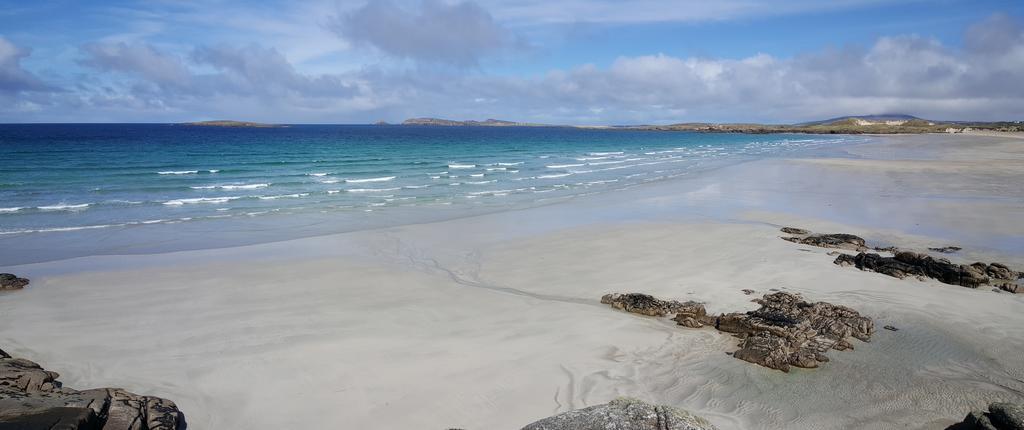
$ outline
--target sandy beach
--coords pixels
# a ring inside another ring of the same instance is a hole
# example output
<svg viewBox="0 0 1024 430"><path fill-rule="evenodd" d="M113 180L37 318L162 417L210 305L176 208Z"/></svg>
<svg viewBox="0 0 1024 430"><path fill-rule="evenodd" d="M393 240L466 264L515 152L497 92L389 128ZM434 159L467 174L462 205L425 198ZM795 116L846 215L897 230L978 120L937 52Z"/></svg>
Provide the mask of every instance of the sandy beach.
<svg viewBox="0 0 1024 430"><path fill-rule="evenodd" d="M819 158L771 158L724 167L694 175L530 208L451 220L230 248L143 255L107 255L0 268L33 279L30 289L0 294L0 340L5 350L59 372L68 386L117 386L175 400L193 429L366 428L450 428L512 430L549 415L626 396L677 406L703 416L722 429L942 429L992 401L1024 401L1024 296L881 275L837 266L828 250L779 240L782 225L861 235L873 244L924 251L929 247L957 245L964 251L946 256L955 262L997 261L1024 270L1024 139L1003 136L917 135L879 138L872 143L841 148ZM870 343L854 342L854 351L834 352L822 368L779 372L729 357L737 339L711 329L686 329L667 321L620 312L598 302L603 293L642 292L665 298L704 301L709 312L743 311L757 307L741 290L798 292L809 300L843 304L899 331L878 330Z"/></svg>

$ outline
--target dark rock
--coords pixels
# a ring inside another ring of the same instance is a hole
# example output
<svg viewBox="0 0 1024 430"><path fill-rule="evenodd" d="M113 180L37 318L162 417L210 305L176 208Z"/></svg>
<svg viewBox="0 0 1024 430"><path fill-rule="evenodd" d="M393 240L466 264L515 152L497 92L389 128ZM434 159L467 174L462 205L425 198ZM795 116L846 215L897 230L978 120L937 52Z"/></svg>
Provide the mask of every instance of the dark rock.
<svg viewBox="0 0 1024 430"><path fill-rule="evenodd" d="M785 292L776 292L753 301L761 305L759 309L745 313L731 313L709 316L702 304L695 302L685 302L663 301L644 294L608 294L601 301L622 309L636 309L645 315L660 316L670 309L678 314L672 319L684 327L699 328L710 324L720 331L735 334L742 339L739 350L732 354L737 358L775 369L788 371L791 366L813 368L829 359L823 354L831 349L843 351L854 348L847 338L851 337L868 342L874 330L873 322L868 318L849 308L824 302L810 303L805 301L798 295Z"/></svg>
<svg viewBox="0 0 1024 430"><path fill-rule="evenodd" d="M658 299L646 294L634 293L628 293L626 294L607 294L602 297L601 303L610 305L615 308L623 310L632 313L636 313L651 316L665 316L669 314L682 311L687 312L692 311L695 313L698 305L702 316L703 316L703 306L696 302L689 302L667 301Z"/></svg>
<svg viewBox="0 0 1024 430"><path fill-rule="evenodd" d="M0 273L0 290L14 290L21 289L28 285L31 282L25 278L21 278L9 273Z"/></svg>
<svg viewBox="0 0 1024 430"><path fill-rule="evenodd" d="M841 266L854 266L859 269L872 271L901 279L910 276L935 279L948 284L974 288L992 283L992 279L1003 280L994 284L1007 291L1017 292L1016 281L1020 274L999 263L986 264L980 262L969 265L954 264L943 258L934 258L925 254L910 252L898 252L892 257L884 257L877 254L862 252L855 256L843 254L834 259L834 263Z"/></svg>
<svg viewBox="0 0 1024 430"><path fill-rule="evenodd" d="M806 235L810 233L808 230L798 228L790 227L782 227L781 231L788 234L801 235Z"/></svg>
<svg viewBox="0 0 1024 430"><path fill-rule="evenodd" d="M634 399L620 398L609 403L563 413L527 425L522 430L685 430L713 430L717 428L704 419L683 410L669 406L651 404Z"/></svg>
<svg viewBox="0 0 1024 430"><path fill-rule="evenodd" d="M784 237L781 239L796 243L821 247L828 248L846 249L856 251L863 251L867 250L865 239L855 235L838 233L840 234L817 234L804 237L799 236L789 237Z"/></svg>
<svg viewBox="0 0 1024 430"><path fill-rule="evenodd" d="M953 246L944 246L946 247L928 248L928 249L935 252L944 253L954 253L963 249L961 247Z"/></svg>
<svg viewBox="0 0 1024 430"><path fill-rule="evenodd" d="M883 328L890 331L898 331L899 329L891 325L885 325Z"/></svg>
<svg viewBox="0 0 1024 430"><path fill-rule="evenodd" d="M754 291L756 290L748 289L742 289L744 290L740 290L746 295L750 295L756 292Z"/></svg>
<svg viewBox="0 0 1024 430"><path fill-rule="evenodd" d="M988 405L988 411L972 411L966 416L962 422L946 428L948 430L1024 430L1024 405L1009 403L992 403Z"/></svg>
<svg viewBox="0 0 1024 430"><path fill-rule="evenodd" d="M9 411L0 411L0 430L16 429L25 430L99 430L103 429L103 423L92 409L85 407L55 407L36 410L29 413L19 413L7 417Z"/></svg>
<svg viewBox="0 0 1024 430"><path fill-rule="evenodd" d="M989 418L996 427L1001 430L1024 430L1024 405L1009 403L993 403L989 405Z"/></svg>
<svg viewBox="0 0 1024 430"><path fill-rule="evenodd" d="M746 361L786 372L790 371L790 352L787 347L785 339L767 332L762 332L751 336L747 336L740 345L740 349L733 354L734 357Z"/></svg>
<svg viewBox="0 0 1024 430"><path fill-rule="evenodd" d="M171 401L157 397L141 396L116 388L93 389L80 391L63 387L56 372L48 371L32 361L11 357L0 350L0 429L98 429L107 430L179 430L185 428L184 416Z"/></svg>
<svg viewBox="0 0 1024 430"><path fill-rule="evenodd" d="M873 249L876 251L883 252L887 252L895 254L895 253L900 252L898 248L894 246L890 246L888 247L874 247Z"/></svg>

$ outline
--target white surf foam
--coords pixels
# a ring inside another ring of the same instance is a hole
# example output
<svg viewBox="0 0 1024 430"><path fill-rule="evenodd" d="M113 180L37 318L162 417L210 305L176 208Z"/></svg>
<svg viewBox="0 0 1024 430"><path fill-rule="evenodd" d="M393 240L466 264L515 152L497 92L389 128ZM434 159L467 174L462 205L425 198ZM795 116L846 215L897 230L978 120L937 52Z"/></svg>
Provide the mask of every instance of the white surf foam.
<svg viewBox="0 0 1024 430"><path fill-rule="evenodd" d="M565 174L561 174L541 175L537 176L537 179L549 179L566 177L572 175L572 173L563 173Z"/></svg>
<svg viewBox="0 0 1024 430"><path fill-rule="evenodd" d="M345 191L355 193L363 193L382 192L393 191L402 189L399 187L395 187L393 188L365 188L349 189Z"/></svg>
<svg viewBox="0 0 1024 430"><path fill-rule="evenodd" d="M449 169L467 169L474 168L477 166L474 164L448 164Z"/></svg>
<svg viewBox="0 0 1024 430"><path fill-rule="evenodd" d="M356 183L379 182L384 182L393 180L397 177L393 176L389 176L387 177L377 177L373 178L355 179L346 179L345 182L348 183Z"/></svg>
<svg viewBox="0 0 1024 430"><path fill-rule="evenodd" d="M87 203L83 204L65 204L61 204L44 206L37 207L37 209L45 211L71 210L76 210L85 209L91 205Z"/></svg>
<svg viewBox="0 0 1024 430"><path fill-rule="evenodd" d="M195 174L199 172L196 170L189 170L187 171L162 171L156 172L160 175L178 175Z"/></svg>
<svg viewBox="0 0 1024 430"><path fill-rule="evenodd" d="M0 208L0 213L12 213L17 212L25 208L21 207L9 207L7 208Z"/></svg>
<svg viewBox="0 0 1024 430"><path fill-rule="evenodd" d="M257 189L269 187L272 184L266 183L260 183L256 184L231 184L221 185L199 186L193 186L189 188L196 189L222 189L226 190L247 189Z"/></svg>
<svg viewBox="0 0 1024 430"><path fill-rule="evenodd" d="M163 202L164 205L179 206L189 204L200 204L204 203L213 204L220 204L242 198L240 197L215 197L213 198L192 198L171 200Z"/></svg>
<svg viewBox="0 0 1024 430"><path fill-rule="evenodd" d="M573 167L578 167L586 165L584 164L557 164L553 165L548 165L546 166L547 168L556 169L568 168Z"/></svg>
<svg viewBox="0 0 1024 430"><path fill-rule="evenodd" d="M284 198L299 198L304 197L309 195L309 193L298 193L294 194L279 195L263 196L257 197L261 200L274 200Z"/></svg>

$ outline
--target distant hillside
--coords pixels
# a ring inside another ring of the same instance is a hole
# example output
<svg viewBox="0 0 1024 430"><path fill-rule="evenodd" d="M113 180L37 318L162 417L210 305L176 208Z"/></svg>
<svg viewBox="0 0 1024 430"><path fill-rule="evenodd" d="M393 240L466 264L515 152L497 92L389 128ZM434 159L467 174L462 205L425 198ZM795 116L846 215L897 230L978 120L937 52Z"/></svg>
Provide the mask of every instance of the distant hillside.
<svg viewBox="0 0 1024 430"><path fill-rule="evenodd" d="M243 127L256 128L262 128L285 127L281 125L251 122L228 120L214 120L212 121L205 121L184 123L180 125L192 126L215 127L220 127L239 128Z"/></svg>
<svg viewBox="0 0 1024 430"><path fill-rule="evenodd" d="M515 122L493 119L489 119L482 121L468 120L462 121L433 118L413 118L402 121L402 125L433 126L481 126L502 127L545 126L542 124Z"/></svg>
<svg viewBox="0 0 1024 430"><path fill-rule="evenodd" d="M904 114L877 114L875 115L845 116L823 120L794 124L798 126L808 126L828 124L847 123L893 123L917 120L928 122L912 115Z"/></svg>
<svg viewBox="0 0 1024 430"><path fill-rule="evenodd" d="M845 116L818 121L795 124L720 123L682 123L667 125L599 126L560 126L565 127L626 130L677 131L688 131L714 133L737 133L760 134L783 133L834 134L888 134L947 133L956 133L978 129L996 131L1024 131L1024 125L1020 122L978 122L932 121L905 114L881 114L877 115ZM514 122L492 119L481 121L470 120L461 121L433 118L414 118L404 121L402 125L429 126L447 126L451 127L466 126L516 127L549 126L553 125Z"/></svg>

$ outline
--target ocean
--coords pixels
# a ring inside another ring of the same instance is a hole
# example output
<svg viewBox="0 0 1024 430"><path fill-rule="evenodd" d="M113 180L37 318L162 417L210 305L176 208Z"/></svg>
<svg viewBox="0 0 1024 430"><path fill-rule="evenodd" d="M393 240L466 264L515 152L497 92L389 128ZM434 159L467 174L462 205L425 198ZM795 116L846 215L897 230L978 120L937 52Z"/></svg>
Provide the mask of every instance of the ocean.
<svg viewBox="0 0 1024 430"><path fill-rule="evenodd" d="M543 203L662 181L721 165L841 145L866 138L846 136L716 134L546 127L459 127L335 125L298 125L276 128L226 128L157 124L9 124L0 126L0 265L103 253L126 253L224 246L456 217Z"/></svg>

